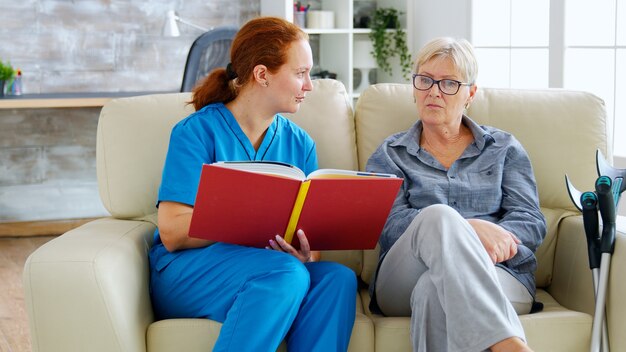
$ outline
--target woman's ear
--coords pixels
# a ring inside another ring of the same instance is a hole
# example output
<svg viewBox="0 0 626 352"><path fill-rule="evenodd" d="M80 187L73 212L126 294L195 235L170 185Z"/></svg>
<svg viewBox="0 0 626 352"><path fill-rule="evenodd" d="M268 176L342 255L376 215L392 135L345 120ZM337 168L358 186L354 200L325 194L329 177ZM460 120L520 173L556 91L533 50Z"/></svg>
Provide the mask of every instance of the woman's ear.
<svg viewBox="0 0 626 352"><path fill-rule="evenodd" d="M467 99L465 104L466 108L472 103L475 96L477 90L477 86L474 84L470 86L469 95L468 99Z"/></svg>
<svg viewBox="0 0 626 352"><path fill-rule="evenodd" d="M255 66L253 70L253 74L254 80L258 83L263 86L267 86L268 82L268 73L269 73L266 66L261 64Z"/></svg>

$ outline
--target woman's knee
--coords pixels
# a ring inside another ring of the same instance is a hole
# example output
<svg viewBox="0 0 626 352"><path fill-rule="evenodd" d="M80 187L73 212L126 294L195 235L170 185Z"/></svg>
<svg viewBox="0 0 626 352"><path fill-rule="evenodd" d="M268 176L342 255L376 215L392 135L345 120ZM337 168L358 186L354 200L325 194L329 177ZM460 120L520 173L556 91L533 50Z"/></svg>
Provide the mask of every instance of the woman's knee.
<svg viewBox="0 0 626 352"><path fill-rule="evenodd" d="M433 204L422 209L419 215L423 217L428 220L435 221L450 221L461 220L463 219L457 210L447 205L443 204Z"/></svg>
<svg viewBox="0 0 626 352"><path fill-rule="evenodd" d="M298 259L291 255L283 254L282 257L277 260L267 274L271 276L276 285L276 289L283 289L287 291L298 292L304 294L308 291L310 284L310 276L308 271L304 264L299 261Z"/></svg>
<svg viewBox="0 0 626 352"><path fill-rule="evenodd" d="M355 293L357 283L356 276L355 272L349 268L341 264L334 262L321 262L317 265L323 265L327 267L326 275L328 280L337 286L341 286L347 290L354 291Z"/></svg>
<svg viewBox="0 0 626 352"><path fill-rule="evenodd" d="M345 304L352 306L356 297L357 283L356 274L349 268L341 264L334 262L328 262L325 261L321 262L307 264L311 277L311 292L315 292L315 295L342 305Z"/></svg>
<svg viewBox="0 0 626 352"><path fill-rule="evenodd" d="M434 236L438 236L447 229L455 230L459 227L465 227L468 225L466 220L460 215L460 213L450 206L442 204L435 204L422 209L420 213L413 221L412 226L428 230L423 232L429 233Z"/></svg>

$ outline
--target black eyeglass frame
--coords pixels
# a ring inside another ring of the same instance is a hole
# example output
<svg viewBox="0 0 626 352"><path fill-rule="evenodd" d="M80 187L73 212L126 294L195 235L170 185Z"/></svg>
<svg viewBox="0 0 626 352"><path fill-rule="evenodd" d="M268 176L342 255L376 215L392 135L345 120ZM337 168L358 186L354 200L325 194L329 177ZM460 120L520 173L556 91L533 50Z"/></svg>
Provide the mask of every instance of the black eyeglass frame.
<svg viewBox="0 0 626 352"><path fill-rule="evenodd" d="M436 84L437 84L439 91L446 95L456 95L460 89L461 86L469 86L473 85L471 83L463 82L451 79L444 79L436 80L431 77L425 75L417 74L413 74L412 77L412 83L415 89L422 91L427 91L431 89ZM443 91L440 85L441 81L450 81L455 82L458 84L457 89L454 93L447 93ZM415 83L415 78L418 77L425 77L431 80L431 84L428 88L422 89L418 88Z"/></svg>

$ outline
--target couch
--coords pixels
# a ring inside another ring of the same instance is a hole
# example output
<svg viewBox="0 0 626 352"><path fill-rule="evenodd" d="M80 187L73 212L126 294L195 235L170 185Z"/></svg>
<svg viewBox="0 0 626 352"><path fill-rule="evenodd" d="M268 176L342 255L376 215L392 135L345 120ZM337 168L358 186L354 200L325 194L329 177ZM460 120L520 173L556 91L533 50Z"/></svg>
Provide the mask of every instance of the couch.
<svg viewBox="0 0 626 352"><path fill-rule="evenodd" d="M176 319L155 321L148 291L149 275L147 257L156 223L155 201L171 126L192 112L189 93L169 93L111 100L102 108L97 133L97 172L100 196L111 216L90 222L60 236L40 247L26 261L23 276L33 351L209 351L221 329L219 322L203 319ZM536 274L537 298L545 306L541 312L521 316L529 344L536 351L588 351L594 306L591 273L588 266L582 219L568 197L564 181L565 173L581 191L591 189L596 179L594 152L598 149L611 158L610 140L603 102L590 93L562 90L517 90L480 88L468 114L481 123L496 126L515 134L530 154L538 185L541 207L548 221L548 233L537 253L539 264ZM411 86L403 84L376 84L364 91L354 105L338 80L314 80L314 91L310 92L297 113L288 116L310 133L317 143L320 168L363 169L369 156L386 136L408 128L417 119ZM377 261L378 250L323 252L322 259L341 262L354 270L361 283L357 296L357 313L349 351L410 351L409 317L385 317L369 312L367 286ZM626 305L618 303L626 294L624 275L626 270L626 237L623 229L618 233L609 282L607 310L611 347L614 351L626 351L625 321Z"/></svg>

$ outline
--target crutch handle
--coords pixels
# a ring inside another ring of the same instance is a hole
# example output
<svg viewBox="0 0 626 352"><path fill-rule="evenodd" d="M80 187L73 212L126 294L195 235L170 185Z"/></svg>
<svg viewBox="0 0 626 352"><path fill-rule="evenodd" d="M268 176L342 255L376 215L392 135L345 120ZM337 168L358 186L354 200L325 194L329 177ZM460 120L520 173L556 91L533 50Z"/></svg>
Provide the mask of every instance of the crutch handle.
<svg viewBox="0 0 626 352"><path fill-rule="evenodd" d="M598 198L594 192L584 192L581 196L581 202L584 228L587 240L589 263L590 269L596 269L600 267L601 259L598 213Z"/></svg>
<svg viewBox="0 0 626 352"><path fill-rule="evenodd" d="M596 191L598 199L598 206L603 224L603 228L601 240L601 253L613 253L614 248L616 225L616 210L612 190L612 182L610 177L606 176L600 176L596 182Z"/></svg>

